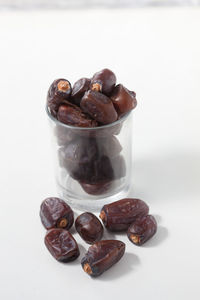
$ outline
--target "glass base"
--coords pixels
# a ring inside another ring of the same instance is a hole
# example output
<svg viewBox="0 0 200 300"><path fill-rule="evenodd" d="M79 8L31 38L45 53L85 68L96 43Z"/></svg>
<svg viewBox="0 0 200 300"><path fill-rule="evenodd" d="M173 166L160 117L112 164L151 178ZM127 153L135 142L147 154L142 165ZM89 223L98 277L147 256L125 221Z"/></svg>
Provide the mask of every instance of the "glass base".
<svg viewBox="0 0 200 300"><path fill-rule="evenodd" d="M66 185L64 186L69 187L70 185L70 190L67 189L60 185L58 181L57 182L57 188L59 197L64 200L73 208L83 211L100 211L103 206L104 205L127 197L128 194L130 189L130 185L125 185L125 181L119 180L115 181L112 185L111 190L106 193L97 196L95 195L91 195L87 193L83 190L78 182L74 180L69 176L66 181L67 181ZM73 194L72 191L76 191Z"/></svg>

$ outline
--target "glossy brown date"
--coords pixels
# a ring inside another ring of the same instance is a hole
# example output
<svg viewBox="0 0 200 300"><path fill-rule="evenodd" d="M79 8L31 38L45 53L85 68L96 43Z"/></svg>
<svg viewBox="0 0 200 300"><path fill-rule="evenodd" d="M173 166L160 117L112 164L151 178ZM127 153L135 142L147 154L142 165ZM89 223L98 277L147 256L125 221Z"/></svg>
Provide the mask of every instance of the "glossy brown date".
<svg viewBox="0 0 200 300"><path fill-rule="evenodd" d="M87 193L93 195L101 195L106 193L111 189L112 185L112 181L99 181L101 182L91 184L83 182L79 181L81 182L79 182L83 190Z"/></svg>
<svg viewBox="0 0 200 300"><path fill-rule="evenodd" d="M53 116L55 117L57 113L58 109L61 104L65 102L65 100L69 99L71 92L72 89L69 81L61 78L54 81L51 85L48 91L47 98L47 104Z"/></svg>
<svg viewBox="0 0 200 300"><path fill-rule="evenodd" d="M83 111L91 116L93 119L102 124L108 124L113 122L117 120L118 116L116 111L111 100L106 96L105 95L95 91L87 91L84 95L81 101L80 105Z"/></svg>
<svg viewBox="0 0 200 300"><path fill-rule="evenodd" d="M85 212L78 216L75 222L75 227L77 231L81 237L86 243L91 244L100 240L101 240L103 233L103 227L101 223L97 217L93 214L89 212Z"/></svg>
<svg viewBox="0 0 200 300"><path fill-rule="evenodd" d="M149 208L145 202L139 199L130 198L126 198L103 206L102 211L101 209L100 217L102 220L106 228L112 231L120 231L127 230L128 228L138 217L147 215L149 211Z"/></svg>
<svg viewBox="0 0 200 300"><path fill-rule="evenodd" d="M75 260L80 254L79 249L77 243L71 234L66 230L56 228L58 229L52 229L48 231L45 237L45 244L47 248L52 255L55 259L61 262L67 262Z"/></svg>
<svg viewBox="0 0 200 300"><path fill-rule="evenodd" d="M128 112L136 107L137 103L137 101L135 97L136 96L135 92L130 91L121 84L118 84L114 89L110 97L119 116L121 116Z"/></svg>
<svg viewBox="0 0 200 300"><path fill-rule="evenodd" d="M116 83L116 77L114 73L110 70L108 69L104 69L94 74L92 78L90 86L91 90L98 91L96 92L101 92L104 94L109 96L113 89Z"/></svg>
<svg viewBox="0 0 200 300"><path fill-rule="evenodd" d="M148 215L146 216L140 217L135 220L130 226L128 229L127 235L130 241L136 245L140 246L150 239L156 232L157 230L157 223L155 219L152 215Z"/></svg>
<svg viewBox="0 0 200 300"><path fill-rule="evenodd" d="M71 98L72 100L75 104L80 106L80 102L84 94L89 88L91 80L87 78L82 78L80 79L74 83L72 90Z"/></svg>
<svg viewBox="0 0 200 300"><path fill-rule="evenodd" d="M64 201L60 199L55 197L50 197L52 198L48 198L43 201L40 207L40 216L42 224L43 224L46 229L50 229L56 227L60 228L69 229L73 225L74 219L74 214L72 210L69 205L67 205Z"/></svg>
<svg viewBox="0 0 200 300"><path fill-rule="evenodd" d="M68 125L79 127L97 127L98 125L98 123L94 120L92 120L89 116L82 112L80 108L78 107L73 106L69 105L60 105L58 111L57 115L57 119L61 122Z"/></svg>
<svg viewBox="0 0 200 300"><path fill-rule="evenodd" d="M123 242L116 240L103 240L95 243L91 246L89 247L88 251L85 255L81 262L83 270L88 274L95 277L100 275L119 261L124 254L125 250L125 245Z"/></svg>

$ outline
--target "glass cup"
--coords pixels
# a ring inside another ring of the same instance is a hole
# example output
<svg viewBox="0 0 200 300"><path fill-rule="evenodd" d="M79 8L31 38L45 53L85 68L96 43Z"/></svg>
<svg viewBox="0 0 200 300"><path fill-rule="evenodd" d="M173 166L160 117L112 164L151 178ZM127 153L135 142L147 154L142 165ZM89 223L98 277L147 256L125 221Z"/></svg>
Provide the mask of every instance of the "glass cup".
<svg viewBox="0 0 200 300"><path fill-rule="evenodd" d="M118 200L127 196L129 191L132 178L132 112L127 113L126 115L114 123L94 128L85 128L70 126L62 123L53 117L49 111L48 106L46 109L50 123L55 167L55 174L59 197L63 199L70 205L81 210L88 210L93 211L101 209L104 204Z"/></svg>

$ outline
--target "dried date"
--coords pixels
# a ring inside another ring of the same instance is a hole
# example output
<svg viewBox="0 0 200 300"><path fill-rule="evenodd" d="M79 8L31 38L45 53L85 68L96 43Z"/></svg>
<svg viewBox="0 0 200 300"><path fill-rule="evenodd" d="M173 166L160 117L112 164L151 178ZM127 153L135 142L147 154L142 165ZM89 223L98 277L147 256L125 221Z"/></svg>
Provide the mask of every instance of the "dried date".
<svg viewBox="0 0 200 300"><path fill-rule="evenodd" d="M48 229L54 228L56 227L60 228L69 229L73 225L74 219L74 214L70 206L68 205L62 200L58 198L54 197L50 197L50 198L45 199L42 203L40 207L40 215L41 221L45 228Z"/></svg>
<svg viewBox="0 0 200 300"><path fill-rule="evenodd" d="M92 78L90 87L92 91L93 90L98 92L102 92L104 94L109 96L113 89L116 83L116 77L114 73L110 70L108 69L104 69L94 74Z"/></svg>
<svg viewBox="0 0 200 300"><path fill-rule="evenodd" d="M69 98L71 94L71 85L69 81L65 79L56 79L51 85L48 91L47 98L47 104L53 116L56 116L58 109L61 104L65 102L65 100L69 99Z"/></svg>
<svg viewBox="0 0 200 300"><path fill-rule="evenodd" d="M76 136L73 131L68 128L65 127L65 126L58 124L57 123L54 129L54 134L56 138L57 142L58 145L60 146L64 146L70 143L75 137Z"/></svg>
<svg viewBox="0 0 200 300"><path fill-rule="evenodd" d="M61 122L68 125L79 127L97 127L98 125L98 123L94 120L93 120L87 115L78 107L69 105L60 105L58 111L57 115L57 119Z"/></svg>
<svg viewBox="0 0 200 300"><path fill-rule="evenodd" d="M93 195L101 195L106 193L111 189L112 185L112 181L99 181L101 182L91 184L83 182L79 181L81 182L79 182L83 190L87 193Z"/></svg>
<svg viewBox="0 0 200 300"><path fill-rule="evenodd" d="M80 105L83 111L91 116L93 119L102 124L108 124L116 121L118 117L117 113L115 109L111 100L106 96L105 95L95 91L87 91L84 95L81 101Z"/></svg>
<svg viewBox="0 0 200 300"><path fill-rule="evenodd" d="M128 112L136 107L137 103L137 101L135 97L136 96L135 92L130 91L121 84L118 84L114 89L110 97L118 114L118 116L121 116Z"/></svg>
<svg viewBox="0 0 200 300"><path fill-rule="evenodd" d="M56 228L58 229L52 229L48 231L45 237L45 244L47 248L52 255L55 259L61 262L67 262L75 260L80 254L79 249L77 243L71 234L66 230Z"/></svg>
<svg viewBox="0 0 200 300"><path fill-rule="evenodd" d="M120 231L127 230L131 223L133 223L138 217L147 215L149 211L149 208L145 202L139 199L130 198L127 198L120 200L103 206L102 211L101 209L100 217L102 220L106 228L112 231Z"/></svg>
<svg viewBox="0 0 200 300"><path fill-rule="evenodd" d="M96 138L96 142L100 153L103 155L105 155L111 158L115 157L122 151L122 147L119 141L116 137L111 135L111 136L103 138Z"/></svg>
<svg viewBox="0 0 200 300"><path fill-rule="evenodd" d="M84 94L89 88L91 80L87 78L82 78L80 79L74 83L72 90L71 98L72 100L75 104L80 106L80 102Z"/></svg>
<svg viewBox="0 0 200 300"><path fill-rule="evenodd" d="M89 247L88 251L85 255L81 262L83 270L88 274L95 277L100 275L119 261L124 254L125 250L125 245L123 242L116 240L103 240L95 243L91 246Z"/></svg>
<svg viewBox="0 0 200 300"><path fill-rule="evenodd" d="M83 240L87 243L92 244L97 241L101 240L103 233L103 227L101 223L97 217L93 214L89 212L85 212L78 216L75 222L75 227L77 231Z"/></svg>
<svg viewBox="0 0 200 300"><path fill-rule="evenodd" d="M152 215L148 215L146 216L140 217L135 220L130 226L128 229L127 235L130 241L136 245L140 246L150 239L156 232L157 230L157 223L155 219Z"/></svg>

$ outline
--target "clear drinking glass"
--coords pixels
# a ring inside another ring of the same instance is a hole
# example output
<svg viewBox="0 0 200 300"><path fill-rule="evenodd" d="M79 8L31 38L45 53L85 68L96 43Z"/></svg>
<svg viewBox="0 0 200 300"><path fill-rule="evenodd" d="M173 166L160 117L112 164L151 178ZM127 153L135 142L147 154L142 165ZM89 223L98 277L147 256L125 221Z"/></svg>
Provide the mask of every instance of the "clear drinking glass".
<svg viewBox="0 0 200 300"><path fill-rule="evenodd" d="M73 207L82 210L96 210L101 208L106 203L118 200L127 196L132 178L131 174L132 168L132 112L128 113L119 120L111 124L93 128L85 128L70 126L62 123L53 117L49 111L48 106L46 109L50 123L55 167L55 174L59 197L63 199Z"/></svg>

